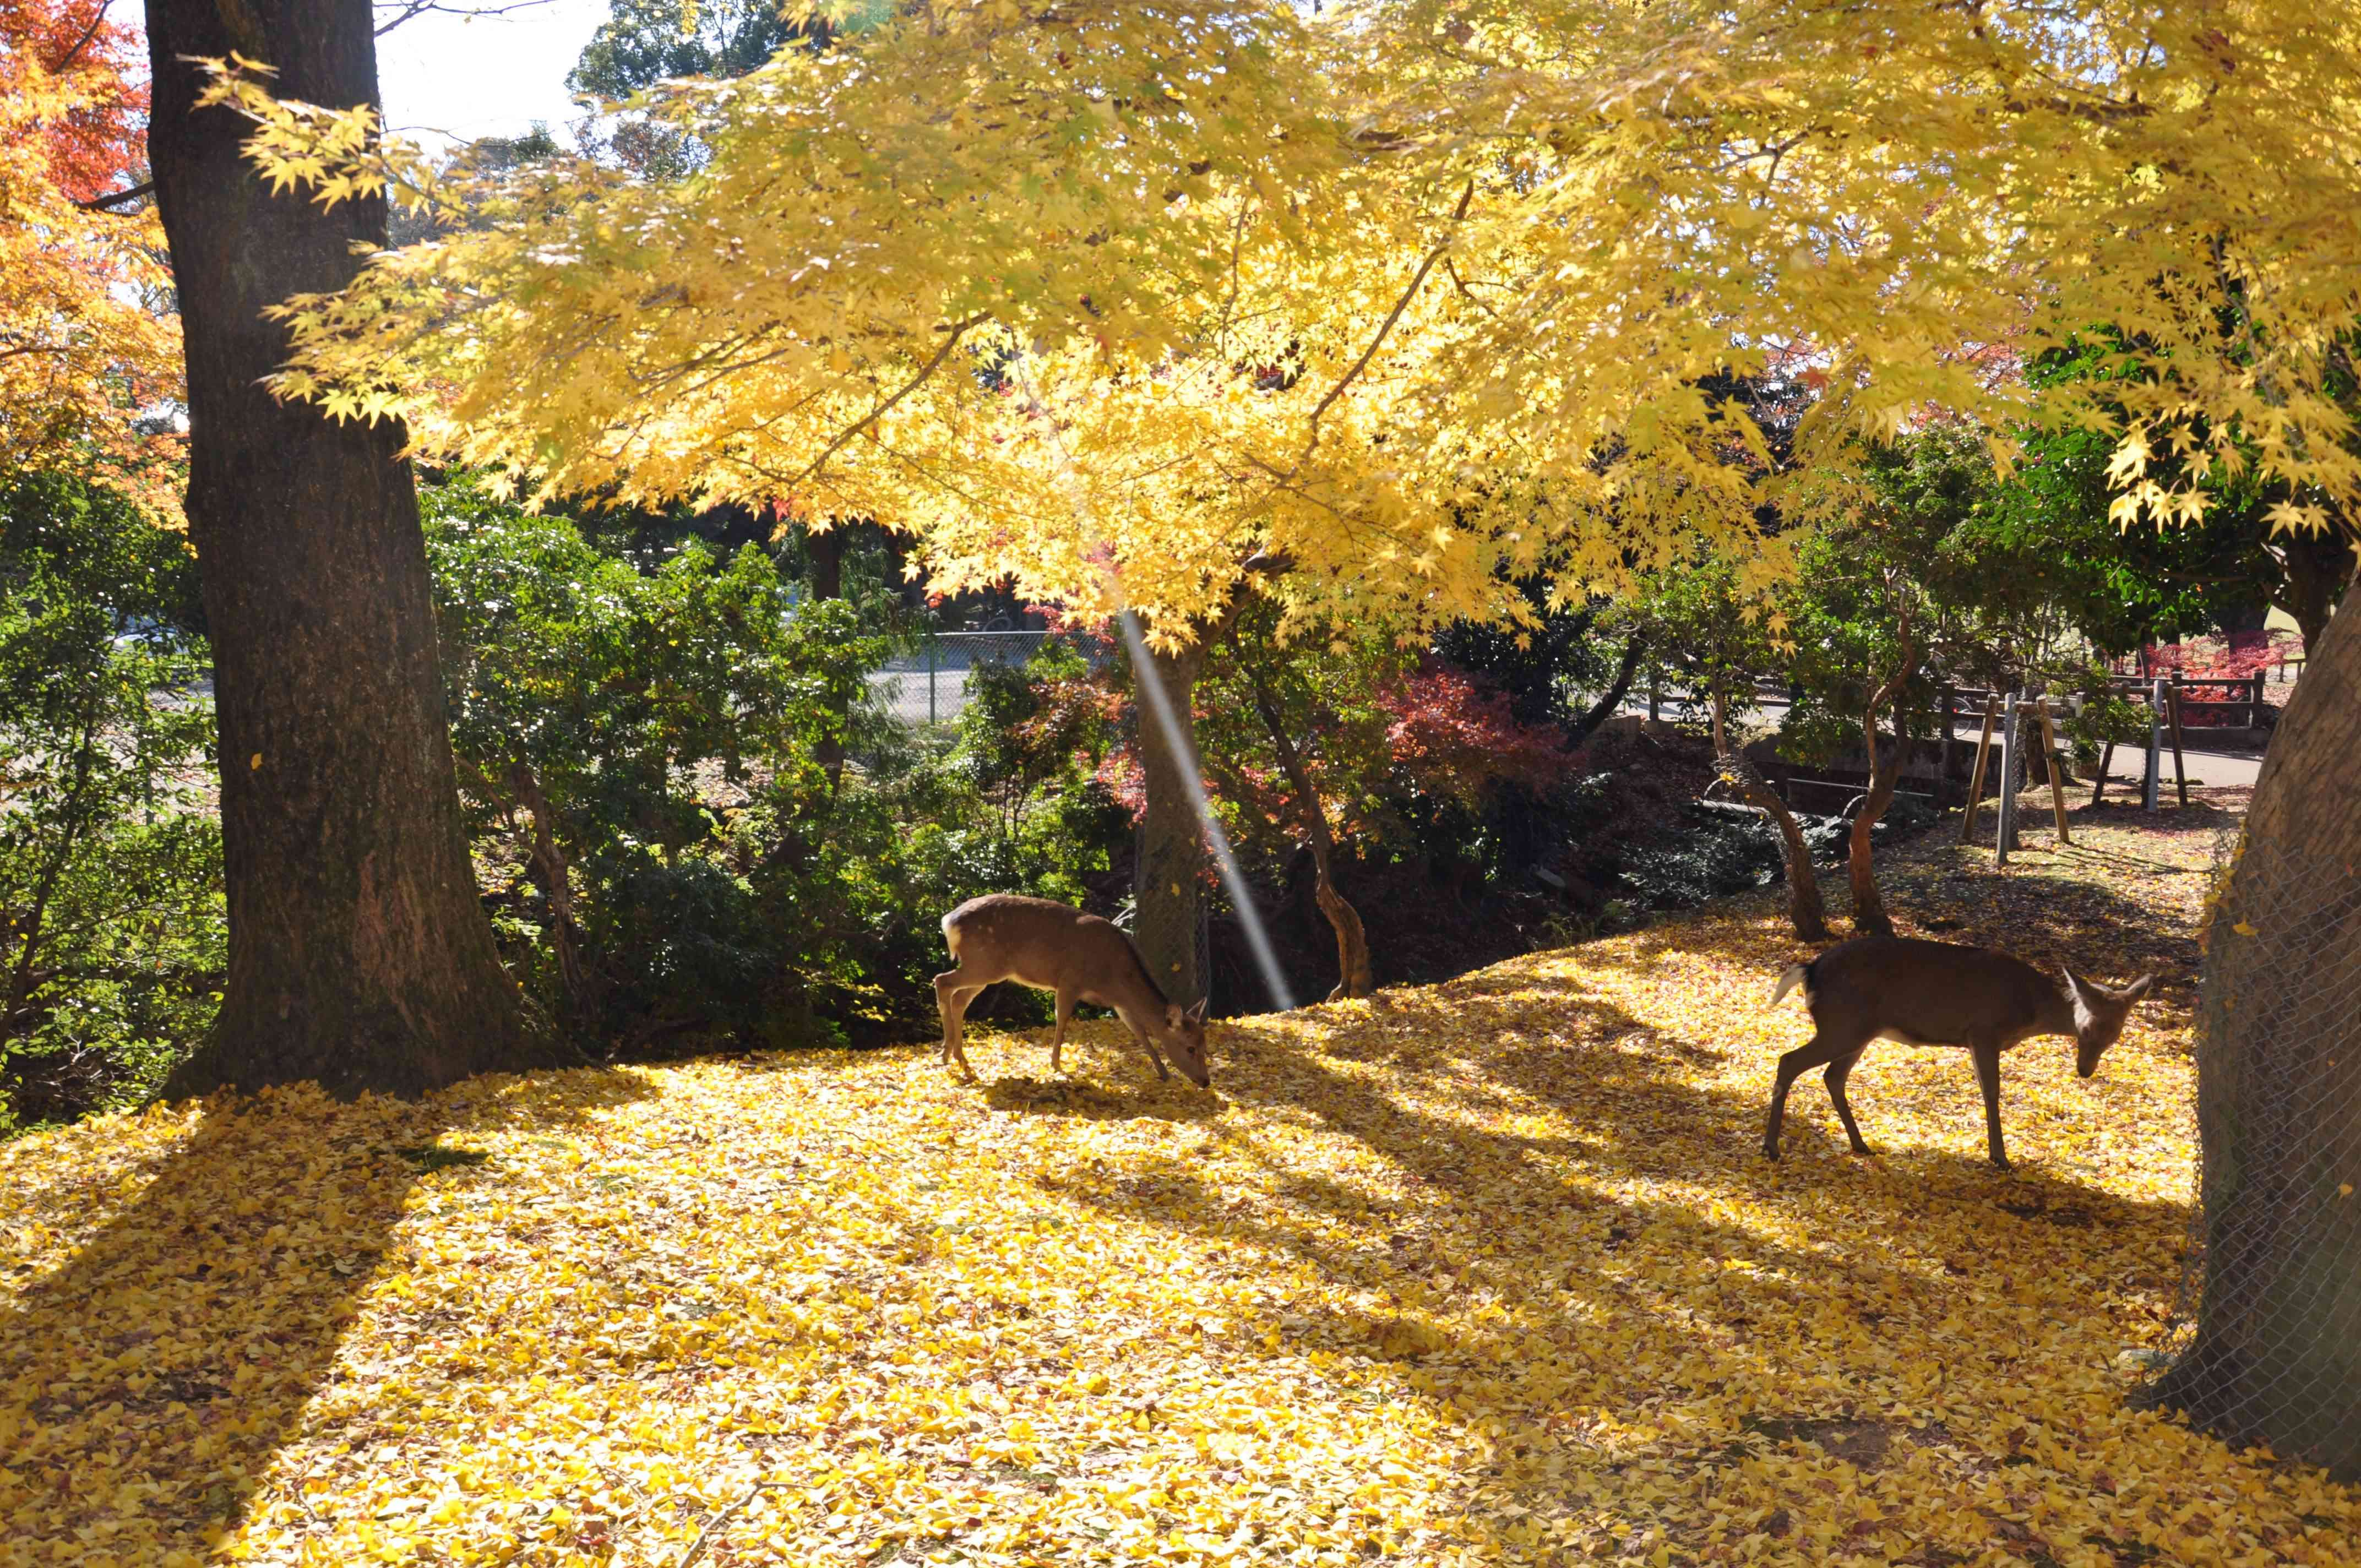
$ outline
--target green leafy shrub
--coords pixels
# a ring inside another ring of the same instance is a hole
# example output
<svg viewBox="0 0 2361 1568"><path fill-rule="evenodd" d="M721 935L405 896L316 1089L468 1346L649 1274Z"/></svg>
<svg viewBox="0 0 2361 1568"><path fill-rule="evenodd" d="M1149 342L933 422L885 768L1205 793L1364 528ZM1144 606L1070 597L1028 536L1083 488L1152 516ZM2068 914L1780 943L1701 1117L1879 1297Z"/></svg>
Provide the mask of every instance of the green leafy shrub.
<svg viewBox="0 0 2361 1568"><path fill-rule="evenodd" d="M33 476L0 490L0 1132L133 1103L147 1094L207 1028L217 1007L227 948L218 827L207 807L204 784L214 736L212 703L199 684L205 663L192 561L181 537L157 529L121 499L66 476Z"/></svg>
<svg viewBox="0 0 2361 1568"><path fill-rule="evenodd" d="M567 518L522 514L462 480L429 489L424 505L454 740L473 828L513 917L505 924L521 976L569 1029L609 1049L774 1027L781 1014L810 1016L809 992L854 981L858 961L806 914L828 902L797 896L829 864L830 747L841 747L885 642L862 633L842 604L793 605L770 558L752 544L723 559L692 542L647 572L597 549Z"/></svg>
<svg viewBox="0 0 2361 1568"><path fill-rule="evenodd" d="M428 489L424 508L462 788L508 958L525 986L571 1031L605 1055L698 1049L727 1041L778 1046L906 1037L932 1024L932 975L946 968L939 917L968 896L1006 890L1086 903L1085 875L1109 866L1111 806L1057 737L1029 737L1048 688L1088 666L1068 650L1025 668L985 666L974 674L971 707L953 736L906 729L875 709L867 680L895 641L875 609L801 598L753 544L723 557L694 539L665 554L619 550L565 517L526 515L462 479Z"/></svg>

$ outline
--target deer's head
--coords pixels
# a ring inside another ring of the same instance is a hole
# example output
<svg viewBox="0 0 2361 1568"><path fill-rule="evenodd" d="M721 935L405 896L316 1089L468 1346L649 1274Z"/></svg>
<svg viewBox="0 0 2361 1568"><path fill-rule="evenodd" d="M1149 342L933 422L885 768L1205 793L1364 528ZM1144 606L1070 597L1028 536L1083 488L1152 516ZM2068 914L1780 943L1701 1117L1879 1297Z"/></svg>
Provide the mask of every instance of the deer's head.
<svg viewBox="0 0 2361 1568"><path fill-rule="evenodd" d="M2132 1006L2153 987L2154 975L2144 975L2125 987L2113 988L2088 981L2068 970L2064 972L2073 1009L2077 1044L2077 1071L2085 1079L2093 1076L2104 1053L2117 1041Z"/></svg>
<svg viewBox="0 0 2361 1568"><path fill-rule="evenodd" d="M1196 1004L1185 1010L1175 1004L1168 1004L1157 1033L1159 1042L1190 1080L1202 1089L1210 1087L1210 1068L1207 1053L1205 1022L1206 1002L1201 999Z"/></svg>

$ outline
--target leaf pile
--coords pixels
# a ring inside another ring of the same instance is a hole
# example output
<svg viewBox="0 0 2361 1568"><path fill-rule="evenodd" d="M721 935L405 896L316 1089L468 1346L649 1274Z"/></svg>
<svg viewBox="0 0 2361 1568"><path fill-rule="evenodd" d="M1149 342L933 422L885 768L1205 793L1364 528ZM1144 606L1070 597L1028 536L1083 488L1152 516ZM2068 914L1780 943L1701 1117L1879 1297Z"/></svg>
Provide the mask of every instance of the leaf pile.
<svg viewBox="0 0 2361 1568"><path fill-rule="evenodd" d="M2361 1556L2361 1508L2344 1487L2126 1408L2131 1366L2164 1341L2191 1190L2191 931L2203 888L2203 809L2180 835L2083 827L2075 851L2028 854L2004 878L1938 843L1890 884L1898 907L2117 979L2163 959L2166 981L2092 1082L2075 1081L2066 1041L2028 1043L2004 1069L2014 1175L1986 1167L1973 1075L1960 1054L1880 1047L1851 1080L1874 1161L1850 1158L1815 1078L1797 1087L1784 1163L1756 1154L1773 1058L1807 1032L1800 1011L1761 1004L1793 948L1759 899L1693 921L1513 961L1445 985L1216 1027L1216 1094L1157 1082L1103 1023L1053 1083L1038 1039L971 1040L984 1087L955 1084L924 1050L783 1057L468 1083L422 1106L279 1093L246 1106L109 1118L0 1147L0 1563L2350 1563Z"/></svg>

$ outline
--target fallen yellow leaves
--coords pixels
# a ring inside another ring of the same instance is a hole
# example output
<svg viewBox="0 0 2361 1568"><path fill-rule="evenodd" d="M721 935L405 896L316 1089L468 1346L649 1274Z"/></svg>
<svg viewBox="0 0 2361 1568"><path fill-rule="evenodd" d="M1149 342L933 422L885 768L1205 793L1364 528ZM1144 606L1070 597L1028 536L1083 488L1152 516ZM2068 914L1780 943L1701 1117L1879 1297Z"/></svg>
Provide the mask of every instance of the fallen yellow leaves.
<svg viewBox="0 0 2361 1568"><path fill-rule="evenodd" d="M1762 904L1361 1002L1215 1026L1216 1094L1152 1081L1112 1023L1083 1026L1072 1081L1048 1082L1043 1040L974 1040L984 1089L961 1088L923 1050L784 1057L471 1083L421 1106L277 1094L239 1113L186 1109L105 1120L0 1147L0 1563L679 1563L701 1539L707 1563L2061 1563L2349 1564L2361 1556L2361 1509L2349 1491L2126 1409L2125 1372L2163 1338L2191 1190L2190 931L2203 882L2160 844L2091 826L2072 860L2031 855L2002 880L1935 845L1899 907L2003 910L2016 950L2075 952L2110 979L2161 959L2169 982L2087 1085L2061 1040L2013 1052L2004 1080L2015 1174L1985 1167L1974 1077L1958 1053L1880 1048L1851 1080L1875 1160L1850 1158L1816 1080L1798 1086L1784 1164L1756 1156L1773 1062L1806 1025L1760 1003L1793 948Z"/></svg>

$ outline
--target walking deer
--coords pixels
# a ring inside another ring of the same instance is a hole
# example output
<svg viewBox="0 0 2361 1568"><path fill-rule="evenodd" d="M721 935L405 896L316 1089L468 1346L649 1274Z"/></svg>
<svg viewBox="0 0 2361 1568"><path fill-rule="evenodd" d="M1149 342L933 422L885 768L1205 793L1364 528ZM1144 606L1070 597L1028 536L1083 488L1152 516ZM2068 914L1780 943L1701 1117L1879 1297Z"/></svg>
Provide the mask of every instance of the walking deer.
<svg viewBox="0 0 2361 1568"><path fill-rule="evenodd" d="M2098 985L2062 970L2056 976L1990 949L1917 939L1873 937L1850 940L1784 970L1770 999L1773 1007L1799 983L1817 1030L1811 1040L1780 1058L1763 1146L1764 1157L1776 1160L1788 1089L1799 1075L1825 1064L1828 1091L1855 1154L1869 1154L1844 1093L1846 1077L1870 1043L1883 1038L1914 1046L1966 1048L1973 1058L1986 1113L1990 1159L2006 1170L1999 1103L1999 1066L2002 1054L2032 1036L2062 1035L2076 1039L2078 1074L2089 1079L2120 1034L2131 1008L2154 984L2148 974L2120 989Z"/></svg>
<svg viewBox="0 0 2361 1568"><path fill-rule="evenodd" d="M936 977L935 985L944 1025L942 1058L947 1066L955 1059L968 1081L976 1077L964 1054L962 1023L966 1008L987 985L1007 979L1056 994L1056 1023L1050 1069L1060 1071L1062 1046L1074 1006L1082 1001L1114 1008L1154 1064L1160 1080L1170 1077L1158 1042L1199 1088L1210 1087L1202 1001L1185 1010L1167 1001L1126 933L1107 920L1054 902L1007 894L991 894L967 901L942 918L943 931L956 969Z"/></svg>

